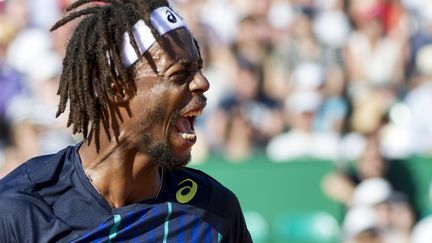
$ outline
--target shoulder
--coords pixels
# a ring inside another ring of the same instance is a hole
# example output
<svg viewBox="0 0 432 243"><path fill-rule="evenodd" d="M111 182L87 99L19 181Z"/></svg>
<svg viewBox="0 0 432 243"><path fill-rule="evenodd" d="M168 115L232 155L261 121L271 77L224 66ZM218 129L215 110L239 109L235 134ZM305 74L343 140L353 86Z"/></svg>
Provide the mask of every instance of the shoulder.
<svg viewBox="0 0 432 243"><path fill-rule="evenodd" d="M208 180L211 188L211 194L206 213L204 217L205 220L213 223L215 227L219 229L222 235L222 242L232 242L247 243L252 242L251 237L247 228L240 203L237 197L233 192L218 181L204 172L197 170L188 168L189 171Z"/></svg>
<svg viewBox="0 0 432 243"><path fill-rule="evenodd" d="M239 201L236 195L229 189L222 184L217 180L204 172L196 169L190 168L181 168L182 172L189 175L189 178L198 182L198 186L202 188L199 190L204 190L209 193L208 198L208 202L206 208L208 213L217 215L225 219L229 220L240 212L241 212L241 209Z"/></svg>
<svg viewBox="0 0 432 243"><path fill-rule="evenodd" d="M0 180L0 217L0 242L29 242L37 240L45 242L52 237L56 237L57 232L68 232L69 228L60 220L56 217L51 206L41 192L47 188L51 188L56 184L63 168L64 162L70 148L66 148L56 154L46 155L33 158L24 163L5 177ZM1 232L9 232L5 235Z"/></svg>
<svg viewBox="0 0 432 243"><path fill-rule="evenodd" d="M73 147L69 147L62 150L55 154L46 155L35 157L25 162L0 180L0 196L6 193L18 191L25 191L23 192L31 191L34 186L53 180L60 172L64 159Z"/></svg>
<svg viewBox="0 0 432 243"><path fill-rule="evenodd" d="M40 193L39 193L42 188L52 185L51 181L58 177L61 171L62 159L65 156L67 148L55 154L41 156L32 158L24 163L0 180L0 208L1 212L7 212L12 217L19 218L19 214L15 213L28 211L27 209L35 207L44 208L46 204L44 204Z"/></svg>
<svg viewBox="0 0 432 243"><path fill-rule="evenodd" d="M41 197L37 192L40 184L44 185L48 182L52 180L59 171L62 159L66 153L66 149L55 154L46 155L35 157L25 162L0 180L0 208L4 209L4 207L11 207L15 208L28 206L30 202L34 201L31 197ZM17 202L12 204L10 201Z"/></svg>
<svg viewBox="0 0 432 243"><path fill-rule="evenodd" d="M222 242L251 242L250 235L247 229L240 204L238 198L233 192L211 176L202 171L186 167L184 168L176 169L175 173L179 175L182 179L179 184L181 188L177 190L177 196L184 192L185 196L196 194L194 198L203 200L201 201L206 203L201 205L191 200L191 204L200 207L205 210L205 214L202 216L204 221L208 222L220 232L222 237Z"/></svg>
<svg viewBox="0 0 432 243"><path fill-rule="evenodd" d="M32 212L32 205L26 201L24 201L18 198L14 198L2 195L0 198L0 211L2 212L0 215L0 240L3 242L17 242L21 239L21 235L25 235L25 228L24 224L28 221L24 219L21 225L20 222L28 213ZM3 232L8 232L8 234L3 234Z"/></svg>
<svg viewBox="0 0 432 243"><path fill-rule="evenodd" d="M187 167L179 169L179 172L185 175L189 178L196 180L199 184L208 188L211 189L212 197L216 196L220 196L225 201L230 202L234 201L238 201L237 198L233 192L222 184L217 180L203 171Z"/></svg>
<svg viewBox="0 0 432 243"><path fill-rule="evenodd" d="M235 194L229 189L217 180L206 173L202 171L194 169L188 168L197 174L207 179L212 188L212 198L214 199L218 198L222 199L222 203L223 201L229 205L234 202L238 202L238 200Z"/></svg>
<svg viewBox="0 0 432 243"><path fill-rule="evenodd" d="M4 222L6 221L10 223L15 223L18 225L23 219L28 217L29 215L36 214L39 212L43 212L50 211L49 207L44 202L40 197L26 193L17 193L15 194L4 195L0 196L0 211L2 212L0 215L0 222Z"/></svg>
<svg viewBox="0 0 432 243"><path fill-rule="evenodd" d="M238 200L235 194L211 176L199 170L187 167L169 170L167 178L169 186L168 185L167 191L174 190L171 194L175 197L175 201L194 205L209 211L217 212L219 214L233 210L239 210L239 205Z"/></svg>
<svg viewBox="0 0 432 243"><path fill-rule="evenodd" d="M0 196L0 211L2 212L0 215L0 242L53 242L53 239L58 240L71 237L71 228L55 215L53 211L44 199L35 194L19 193L12 195L4 195Z"/></svg>
<svg viewBox="0 0 432 243"><path fill-rule="evenodd" d="M0 195L0 211L2 212L0 215L0 242L26 242L34 240L36 237L35 233L38 233L35 229L41 225L42 221L51 218L51 211L46 203L40 198L30 193L22 192L14 192L16 193L11 193ZM4 234L1 232L8 232L8 234Z"/></svg>

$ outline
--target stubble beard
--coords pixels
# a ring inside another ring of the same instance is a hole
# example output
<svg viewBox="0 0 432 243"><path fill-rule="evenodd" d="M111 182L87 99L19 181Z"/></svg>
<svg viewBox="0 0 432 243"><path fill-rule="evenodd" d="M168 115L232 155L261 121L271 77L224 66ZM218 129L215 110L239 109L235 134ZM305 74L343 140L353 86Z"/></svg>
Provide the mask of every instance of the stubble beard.
<svg viewBox="0 0 432 243"><path fill-rule="evenodd" d="M147 154L151 157L155 164L168 169L172 169L182 167L188 164L191 158L190 152L188 156L185 160L177 160L168 141L169 136L173 131L176 119L179 115L179 112L177 112L172 118L169 125L167 132L167 137L164 138L164 141L158 143L155 139L153 135L149 133L142 134L143 147L144 151L143 152ZM161 105L148 112L148 118L145 122L147 127L152 125L150 124L163 124L165 118L166 110L164 106Z"/></svg>
<svg viewBox="0 0 432 243"><path fill-rule="evenodd" d="M150 148L149 153L152 158L155 158L155 163L156 163L160 166L169 169L173 169L181 167L187 165L190 160L191 156L190 153L186 160L177 160L173 154L173 153L168 143L164 142L166 143L160 143L155 145Z"/></svg>

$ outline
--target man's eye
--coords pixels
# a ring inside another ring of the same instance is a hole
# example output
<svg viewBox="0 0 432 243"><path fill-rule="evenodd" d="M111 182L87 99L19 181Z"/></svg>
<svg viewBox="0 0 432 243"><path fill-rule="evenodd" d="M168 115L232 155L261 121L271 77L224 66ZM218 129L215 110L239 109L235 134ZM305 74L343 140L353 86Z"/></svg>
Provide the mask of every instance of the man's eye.
<svg viewBox="0 0 432 243"><path fill-rule="evenodd" d="M191 74L189 73L191 72L189 72L185 70L186 71L181 71L177 72L171 76L174 78L179 78L186 77Z"/></svg>
<svg viewBox="0 0 432 243"><path fill-rule="evenodd" d="M180 83L189 82L192 77L193 79L193 73L195 73L190 71L184 70L186 71L181 71L176 73L172 75L170 79L177 83Z"/></svg>

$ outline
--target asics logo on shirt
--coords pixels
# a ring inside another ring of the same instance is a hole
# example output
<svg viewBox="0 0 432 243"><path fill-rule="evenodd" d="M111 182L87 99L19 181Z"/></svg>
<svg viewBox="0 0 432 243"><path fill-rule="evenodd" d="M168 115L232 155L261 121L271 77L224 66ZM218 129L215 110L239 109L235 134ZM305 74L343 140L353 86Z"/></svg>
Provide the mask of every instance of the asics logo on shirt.
<svg viewBox="0 0 432 243"><path fill-rule="evenodd" d="M180 203L184 204L189 202L193 199L197 192L198 188L198 184L194 181L190 179L185 179L178 184L179 186L184 185L178 190L177 191L176 196L176 200Z"/></svg>

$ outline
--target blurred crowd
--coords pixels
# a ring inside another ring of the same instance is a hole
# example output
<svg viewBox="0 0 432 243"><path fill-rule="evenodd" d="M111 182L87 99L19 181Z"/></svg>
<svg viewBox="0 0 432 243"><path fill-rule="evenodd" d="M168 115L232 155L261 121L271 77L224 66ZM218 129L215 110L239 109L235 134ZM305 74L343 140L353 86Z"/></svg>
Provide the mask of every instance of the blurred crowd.
<svg viewBox="0 0 432 243"><path fill-rule="evenodd" d="M403 159L415 155L432 155L432 34L432 2L424 0L174 0L172 2L185 19L199 44L204 61L204 72L212 85L208 93L208 108L195 127L200 138L193 152L193 163L205 162L208 156L219 156L234 162L242 162L258 153L264 153L274 162L282 162L305 156L333 161L341 170L325 178L324 189L329 196L347 206L347 221L357 215L367 215L374 210L379 210L375 215L382 215L390 211L378 206L385 202L386 209L399 206L398 210L406 209L404 215L398 215L399 224L372 220L365 222L357 242L381 242L373 228L399 229L397 239L408 239L417 217L412 211L409 196L396 191L398 187L385 177L386 161L390 159ZM80 135L71 136L71 130L65 127L67 114L55 119L58 100L57 87L66 44L75 25L71 24L52 33L48 29L64 14L64 8L73 0L0 0L0 177L30 157L54 152L81 139ZM371 187L365 195L376 189L384 196L357 207L360 187L364 182ZM348 171L352 161L357 161L356 170ZM369 179L381 179L368 184ZM347 231L352 232L348 222Z"/></svg>

